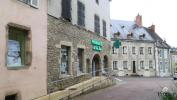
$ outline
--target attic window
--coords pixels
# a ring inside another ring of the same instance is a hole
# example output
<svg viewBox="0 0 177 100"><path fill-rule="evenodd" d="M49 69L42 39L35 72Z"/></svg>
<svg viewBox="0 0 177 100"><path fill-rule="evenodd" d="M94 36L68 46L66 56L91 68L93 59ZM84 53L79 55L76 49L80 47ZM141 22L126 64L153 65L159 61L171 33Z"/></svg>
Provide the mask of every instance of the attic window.
<svg viewBox="0 0 177 100"><path fill-rule="evenodd" d="M122 30L125 26L121 26Z"/></svg>
<svg viewBox="0 0 177 100"><path fill-rule="evenodd" d="M127 33L127 37L129 38L133 37L133 33L131 31L128 35Z"/></svg>
<svg viewBox="0 0 177 100"><path fill-rule="evenodd" d="M141 34L143 35L139 35L140 40L141 39L145 38L145 34Z"/></svg>
<svg viewBox="0 0 177 100"><path fill-rule="evenodd" d="M119 37L120 36L120 32L116 32L115 34L114 32L114 37Z"/></svg>

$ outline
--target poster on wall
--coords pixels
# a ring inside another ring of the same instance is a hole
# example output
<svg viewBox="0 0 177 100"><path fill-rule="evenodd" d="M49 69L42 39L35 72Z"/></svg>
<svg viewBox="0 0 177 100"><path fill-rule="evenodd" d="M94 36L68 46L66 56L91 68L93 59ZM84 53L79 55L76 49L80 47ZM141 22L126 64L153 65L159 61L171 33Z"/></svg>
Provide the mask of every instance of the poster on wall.
<svg viewBox="0 0 177 100"><path fill-rule="evenodd" d="M7 65L9 66L13 66L11 67L16 66L21 66L20 50L20 43L18 41L12 40L8 40L8 50L7 61Z"/></svg>

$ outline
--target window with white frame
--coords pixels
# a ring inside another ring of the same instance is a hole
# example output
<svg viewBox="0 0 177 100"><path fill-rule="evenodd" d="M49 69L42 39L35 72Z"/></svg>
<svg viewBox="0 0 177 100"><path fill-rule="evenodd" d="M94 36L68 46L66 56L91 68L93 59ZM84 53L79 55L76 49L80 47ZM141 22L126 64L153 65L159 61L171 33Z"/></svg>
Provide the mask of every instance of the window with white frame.
<svg viewBox="0 0 177 100"><path fill-rule="evenodd" d="M144 47L140 47L140 55L143 55L144 53Z"/></svg>
<svg viewBox="0 0 177 100"><path fill-rule="evenodd" d="M148 47L148 54L150 54L151 56L152 52L152 47Z"/></svg>
<svg viewBox="0 0 177 100"><path fill-rule="evenodd" d="M113 61L113 70L118 70L118 61Z"/></svg>
<svg viewBox="0 0 177 100"><path fill-rule="evenodd" d="M140 68L143 69L144 69L144 61L140 61Z"/></svg>
<svg viewBox="0 0 177 100"><path fill-rule="evenodd" d="M127 54L127 46L123 46L123 54Z"/></svg>
<svg viewBox="0 0 177 100"><path fill-rule="evenodd" d="M136 54L136 52L135 47L132 47L132 54Z"/></svg>
<svg viewBox="0 0 177 100"><path fill-rule="evenodd" d="M20 1L35 8L38 8L39 6L39 0L17 0Z"/></svg>
<svg viewBox="0 0 177 100"><path fill-rule="evenodd" d="M114 47L112 47L112 54L117 54L117 49Z"/></svg>
<svg viewBox="0 0 177 100"><path fill-rule="evenodd" d="M163 64L164 63L160 62L160 70L163 70Z"/></svg>
<svg viewBox="0 0 177 100"><path fill-rule="evenodd" d="M167 59L168 57L168 51L166 50L164 50L164 58Z"/></svg>
<svg viewBox="0 0 177 100"><path fill-rule="evenodd" d="M123 67L124 69L128 69L128 66L127 68L128 64L128 61L123 61Z"/></svg>
<svg viewBox="0 0 177 100"><path fill-rule="evenodd" d="M151 68L153 68L153 63L151 59L149 62L149 68L153 69Z"/></svg>

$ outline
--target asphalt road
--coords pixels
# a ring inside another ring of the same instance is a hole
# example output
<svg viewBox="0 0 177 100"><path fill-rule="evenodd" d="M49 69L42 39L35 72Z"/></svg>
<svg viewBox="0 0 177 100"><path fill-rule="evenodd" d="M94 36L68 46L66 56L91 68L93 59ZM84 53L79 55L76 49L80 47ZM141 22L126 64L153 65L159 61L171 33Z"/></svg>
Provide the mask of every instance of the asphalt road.
<svg viewBox="0 0 177 100"><path fill-rule="evenodd" d="M158 94L157 93L162 90L163 87L168 87L170 91L176 91L177 89L172 78L152 78L128 77L119 77L119 79L124 80L118 85L117 85L104 89L99 90L88 94L87 95L83 95L74 99L75 100L159 100Z"/></svg>

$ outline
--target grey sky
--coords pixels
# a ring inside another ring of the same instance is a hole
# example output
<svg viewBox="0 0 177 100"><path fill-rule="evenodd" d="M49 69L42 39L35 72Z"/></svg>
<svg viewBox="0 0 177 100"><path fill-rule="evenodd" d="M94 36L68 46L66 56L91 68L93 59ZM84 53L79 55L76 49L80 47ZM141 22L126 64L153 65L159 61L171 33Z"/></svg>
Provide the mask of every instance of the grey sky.
<svg viewBox="0 0 177 100"><path fill-rule="evenodd" d="M138 13L141 15L142 15L143 21L143 25L147 27L153 24L156 25L156 31L164 40L164 37L169 45L177 47L177 24L176 26L177 20L177 0L112 0L111 5L111 18L114 19L123 20L134 21L135 18Z"/></svg>

